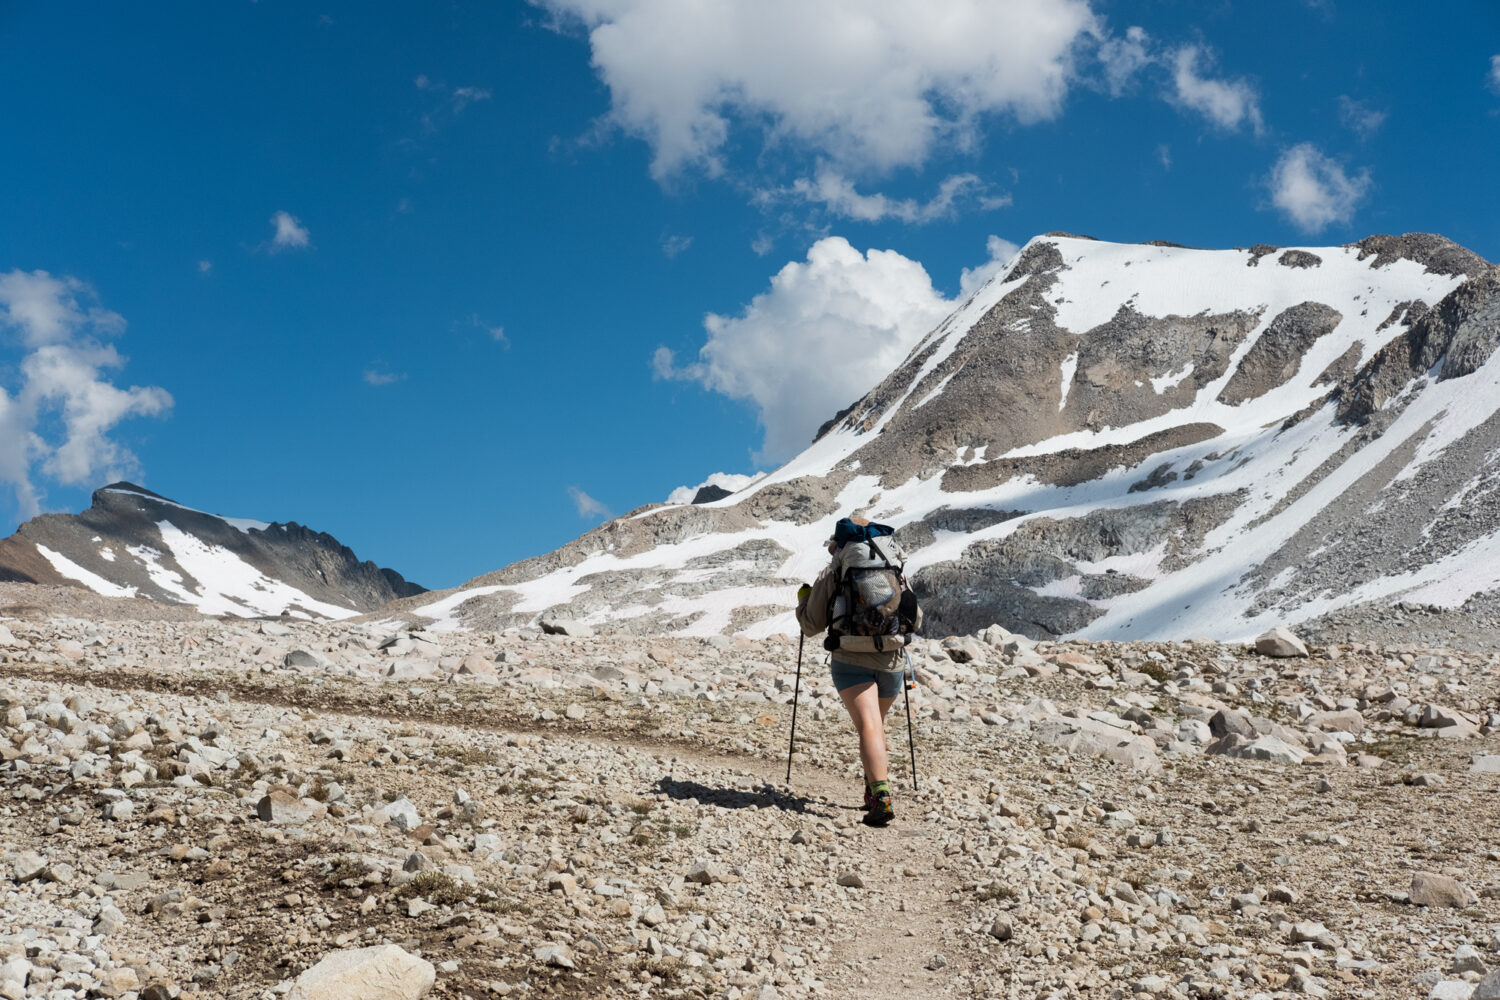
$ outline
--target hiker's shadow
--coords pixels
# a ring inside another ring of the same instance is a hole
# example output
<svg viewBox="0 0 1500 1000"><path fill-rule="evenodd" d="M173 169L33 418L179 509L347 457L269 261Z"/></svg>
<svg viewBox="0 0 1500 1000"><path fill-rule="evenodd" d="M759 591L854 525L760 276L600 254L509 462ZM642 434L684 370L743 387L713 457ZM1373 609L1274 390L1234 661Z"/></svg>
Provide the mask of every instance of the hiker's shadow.
<svg viewBox="0 0 1500 1000"><path fill-rule="evenodd" d="M693 799L702 804L728 809L763 808L774 808L785 811L828 817L834 816L833 810L844 808L825 799L791 794L768 784L762 784L750 789L715 787L692 781L686 781L665 777L656 782L656 790L675 800Z"/></svg>

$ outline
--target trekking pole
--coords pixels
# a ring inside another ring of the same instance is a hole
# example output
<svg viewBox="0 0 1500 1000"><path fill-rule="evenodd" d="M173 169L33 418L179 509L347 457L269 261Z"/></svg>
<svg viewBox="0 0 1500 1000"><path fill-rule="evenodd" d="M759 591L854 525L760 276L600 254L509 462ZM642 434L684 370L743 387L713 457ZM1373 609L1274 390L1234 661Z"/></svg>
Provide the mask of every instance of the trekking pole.
<svg viewBox="0 0 1500 1000"><path fill-rule="evenodd" d="M800 691L800 671L803 653L804 636L799 633L799 643L796 678L794 689L794 694L791 733L789 741L789 748L786 781L790 783L793 750L794 748L797 707Z"/></svg>
<svg viewBox="0 0 1500 1000"><path fill-rule="evenodd" d="M915 676L909 653L903 649L908 669L904 677L905 703L908 726L908 739L911 758L911 771L913 783L913 792L918 789L911 713L910 706L910 691L915 685Z"/></svg>

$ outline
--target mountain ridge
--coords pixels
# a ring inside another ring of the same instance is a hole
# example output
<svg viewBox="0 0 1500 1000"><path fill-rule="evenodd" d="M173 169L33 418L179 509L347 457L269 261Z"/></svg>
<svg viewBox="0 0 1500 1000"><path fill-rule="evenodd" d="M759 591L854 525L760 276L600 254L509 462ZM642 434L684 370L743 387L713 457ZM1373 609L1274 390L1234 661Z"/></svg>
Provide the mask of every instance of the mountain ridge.
<svg viewBox="0 0 1500 1000"><path fill-rule="evenodd" d="M1169 634L1249 633L1272 618L1295 620L1436 585L1431 566L1474 568L1464 546L1490 545L1500 521L1488 513L1425 548L1414 543L1392 560L1357 529L1371 506L1425 514L1458 493L1489 498L1485 469L1496 453L1487 436L1500 369L1494 362L1500 278L1489 262L1438 235L1373 236L1344 246L1195 250L1165 243L1120 244L1061 235L1035 237L1008 267L921 340L897 368L821 428L805 452L736 494L698 505L645 505L556 550L500 569L432 598L400 602L400 610L444 627L533 625L544 613L629 632L774 634L793 631L787 595L822 565L821 543L834 517L857 511L897 526L934 634L967 633L994 623L1038 637L1147 638ZM1446 455L1440 497L1417 472ZM1474 576L1474 596L1500 585ZM1280 567L1275 580L1257 572L1263 562Z"/></svg>
<svg viewBox="0 0 1500 1000"><path fill-rule="evenodd" d="M78 514L45 514L21 524L14 535L0 540L0 581L81 586L107 596L143 597L163 602L192 605L205 613L249 616L289 614L300 617L344 618L373 610L392 600L426 592L394 571L362 560L333 536L293 522L282 523L223 517L193 509L135 484L121 481L94 490L89 508Z"/></svg>

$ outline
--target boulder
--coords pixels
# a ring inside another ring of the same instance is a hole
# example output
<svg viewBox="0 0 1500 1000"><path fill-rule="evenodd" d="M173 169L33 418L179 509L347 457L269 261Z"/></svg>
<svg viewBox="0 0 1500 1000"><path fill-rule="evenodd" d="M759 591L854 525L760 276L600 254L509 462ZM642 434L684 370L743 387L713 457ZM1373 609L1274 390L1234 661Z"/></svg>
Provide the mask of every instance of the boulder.
<svg viewBox="0 0 1500 1000"><path fill-rule="evenodd" d="M1500 968L1486 973L1475 987L1470 1000L1500 1000Z"/></svg>
<svg viewBox="0 0 1500 1000"><path fill-rule="evenodd" d="M1299 637L1284 626L1276 626L1255 639L1255 652L1268 656L1281 658L1296 657L1304 657L1309 655L1306 645Z"/></svg>
<svg viewBox="0 0 1500 1000"><path fill-rule="evenodd" d="M1301 747L1293 746L1274 736L1261 736L1252 740L1237 734L1229 734L1204 748L1206 753L1244 759L1287 764L1302 764L1309 755Z"/></svg>
<svg viewBox="0 0 1500 1000"><path fill-rule="evenodd" d="M1346 709L1347 710L1315 712L1304 720L1304 725L1311 729L1315 729L1326 733L1340 731L1358 735L1362 733L1365 728L1363 716L1356 710Z"/></svg>
<svg viewBox="0 0 1500 1000"><path fill-rule="evenodd" d="M1253 723L1248 715L1231 709L1220 709L1209 719L1208 727L1213 737L1218 738L1233 735L1252 739L1258 735L1257 727Z"/></svg>
<svg viewBox="0 0 1500 1000"><path fill-rule="evenodd" d="M573 619L558 617L544 616L538 623L543 632L548 635L555 635L580 638L593 637L595 633L592 627Z"/></svg>
<svg viewBox="0 0 1500 1000"><path fill-rule="evenodd" d="M1031 732L1038 741L1075 753L1087 753L1124 764L1138 771L1153 773L1161 771L1161 764L1152 740L1095 720L1056 716L1039 720L1033 724Z"/></svg>
<svg viewBox="0 0 1500 1000"><path fill-rule="evenodd" d="M323 818L327 812L326 807L317 800L300 798L290 789L283 787L273 787L257 802L257 815L262 821L285 825L301 825Z"/></svg>
<svg viewBox="0 0 1500 1000"><path fill-rule="evenodd" d="M426 995L434 984L436 971L431 963L411 955L394 944L332 952L298 977L287 996L287 1000L415 1000Z"/></svg>
<svg viewBox="0 0 1500 1000"><path fill-rule="evenodd" d="M457 670L458 674L473 675L492 675L496 673L496 667L494 661L477 652L467 655L460 664Z"/></svg>
<svg viewBox="0 0 1500 1000"><path fill-rule="evenodd" d="M1418 872L1413 875L1408 897L1413 905L1463 908L1476 904L1478 900L1467 887L1453 878L1439 874Z"/></svg>
<svg viewBox="0 0 1500 1000"><path fill-rule="evenodd" d="M1478 754L1473 757L1469 768L1471 772L1500 774L1500 755L1490 754Z"/></svg>

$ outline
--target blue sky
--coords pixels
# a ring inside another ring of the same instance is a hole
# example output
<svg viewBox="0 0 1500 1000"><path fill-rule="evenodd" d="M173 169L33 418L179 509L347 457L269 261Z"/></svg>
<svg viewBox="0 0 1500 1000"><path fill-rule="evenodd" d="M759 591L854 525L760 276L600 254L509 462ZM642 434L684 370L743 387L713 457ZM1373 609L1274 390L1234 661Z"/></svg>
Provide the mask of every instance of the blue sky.
<svg viewBox="0 0 1500 1000"><path fill-rule="evenodd" d="M559 545L596 523L718 473L747 474L788 459L822 421L862 393L971 288L1032 235L1057 229L1124 241L1164 239L1196 246L1333 245L1378 232L1436 231L1500 261L1500 6L1489 0L1423 5L1345 0L1216 3L999 0L543 0L493 3L245 2L64 5L0 2L0 136L0 529L41 511L81 510L91 489L121 475L203 510L312 525L429 587L447 586Z"/></svg>

